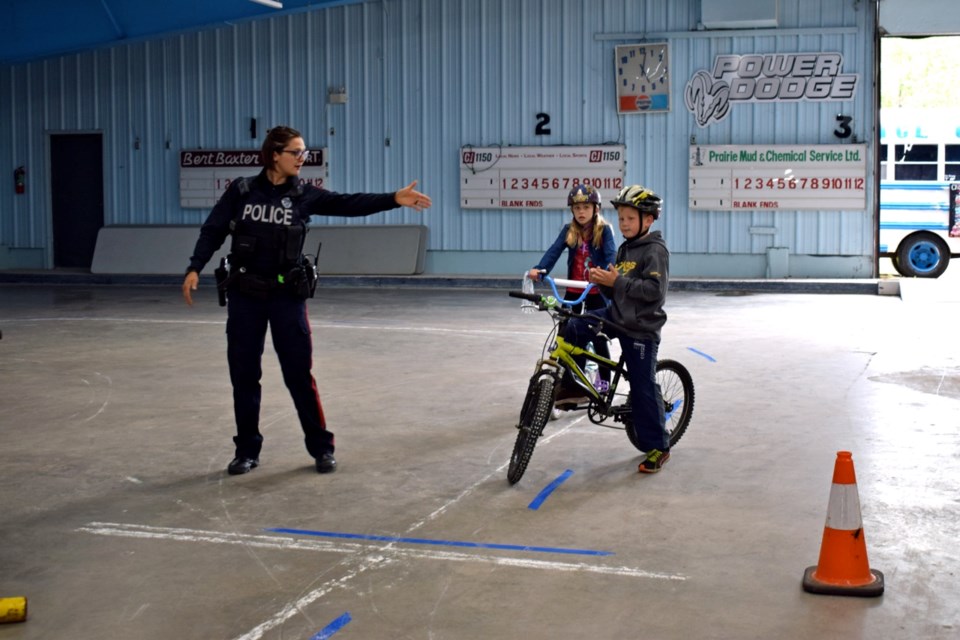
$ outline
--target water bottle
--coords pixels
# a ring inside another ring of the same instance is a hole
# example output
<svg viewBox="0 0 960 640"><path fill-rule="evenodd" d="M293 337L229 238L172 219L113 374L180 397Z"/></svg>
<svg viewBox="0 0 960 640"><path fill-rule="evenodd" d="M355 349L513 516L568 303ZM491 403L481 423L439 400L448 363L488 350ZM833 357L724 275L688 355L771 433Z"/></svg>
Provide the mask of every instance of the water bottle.
<svg viewBox="0 0 960 640"><path fill-rule="evenodd" d="M597 380L599 380L598 367L596 363L588 359L583 369L587 379L595 388L597 385ZM589 344L586 349L591 350L591 346Z"/></svg>
<svg viewBox="0 0 960 640"><path fill-rule="evenodd" d="M599 393L605 393L609 388L609 383L600 376L598 368L596 364L588 361L587 365L583 369L588 380Z"/></svg>
<svg viewBox="0 0 960 640"><path fill-rule="evenodd" d="M522 291L526 294L534 294L534 282L528 277L528 273L524 272L522 279ZM521 303L521 311L526 314L537 312L537 305L531 301L527 300L523 300Z"/></svg>
<svg viewBox="0 0 960 640"><path fill-rule="evenodd" d="M603 393L607 391L610 384L599 375L599 367L593 360L587 360L587 361L584 367L584 372L588 380L598 392ZM593 344L591 341L586 347L588 351L593 352Z"/></svg>

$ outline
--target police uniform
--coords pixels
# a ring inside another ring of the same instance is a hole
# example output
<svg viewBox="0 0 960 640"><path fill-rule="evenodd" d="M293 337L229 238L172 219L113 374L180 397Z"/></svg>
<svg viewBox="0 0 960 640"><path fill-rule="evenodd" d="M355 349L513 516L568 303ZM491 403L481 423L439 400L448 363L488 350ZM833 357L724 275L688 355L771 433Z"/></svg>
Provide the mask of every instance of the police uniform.
<svg viewBox="0 0 960 640"><path fill-rule="evenodd" d="M312 373L312 340L305 299L312 295L313 267L303 258L303 247L310 215L359 217L396 208L395 194L341 194L321 189L292 176L282 185L273 185L263 170L257 177L234 180L212 210L203 225L187 270L199 273L228 236L232 236L229 274L226 279L228 361L233 394L237 434L234 438L237 458L257 461L263 438L259 430L261 361L268 324L285 383L291 393L302 427L308 452L317 460L334 452L334 435L327 428L317 386Z"/></svg>

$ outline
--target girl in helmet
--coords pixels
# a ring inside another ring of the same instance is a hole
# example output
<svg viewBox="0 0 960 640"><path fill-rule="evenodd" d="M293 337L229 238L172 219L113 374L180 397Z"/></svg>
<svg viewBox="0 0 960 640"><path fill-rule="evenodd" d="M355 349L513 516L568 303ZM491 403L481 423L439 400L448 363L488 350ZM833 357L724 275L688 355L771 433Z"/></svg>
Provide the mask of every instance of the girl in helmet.
<svg viewBox="0 0 960 640"><path fill-rule="evenodd" d="M574 187L568 194L567 203L572 213L572 220L562 228L556 239L537 264L529 272L529 277L536 282L552 270L564 249L568 250L566 279L587 281L591 267L598 266L606 267L615 264L616 248L612 227L601 215L601 195L593 186L582 184ZM596 286L588 294L580 309L574 309L577 314L604 308L607 303ZM600 356L610 358L607 340L599 339L594 342L595 351ZM568 287L563 298L574 301L583 293L583 289ZM609 372L604 370L599 373L609 383Z"/></svg>
<svg viewBox="0 0 960 640"><path fill-rule="evenodd" d="M609 307L594 314L609 319L623 327L624 332L608 326L605 331L619 339L626 364L632 410L632 429L646 456L639 466L640 473L656 473L670 457L669 441L665 428L665 417L661 391L655 377L658 350L662 328L667 319L663 308L668 286L669 254L661 233L649 230L661 214L662 200L654 191L640 185L630 185L621 190L612 203L617 210L620 230L625 238L617 252L615 266L590 268L589 281L599 285L611 302ZM575 318L570 321L564 331L564 337L581 347L593 338L594 332L588 319ZM566 387L570 388L571 381L566 379Z"/></svg>
<svg viewBox="0 0 960 640"><path fill-rule="evenodd" d="M601 195L593 186L582 184L574 187L568 194L567 203L572 213L572 220L562 228L557 238L538 263L529 271L529 277L537 282L552 270L564 249L568 250L566 279L587 281L590 267L597 266L605 267L614 264L616 249L612 227L601 215ZM590 291L584 304L587 311L603 308L606 304L597 288ZM568 288L564 297L568 300L574 300L582 294L583 289Z"/></svg>

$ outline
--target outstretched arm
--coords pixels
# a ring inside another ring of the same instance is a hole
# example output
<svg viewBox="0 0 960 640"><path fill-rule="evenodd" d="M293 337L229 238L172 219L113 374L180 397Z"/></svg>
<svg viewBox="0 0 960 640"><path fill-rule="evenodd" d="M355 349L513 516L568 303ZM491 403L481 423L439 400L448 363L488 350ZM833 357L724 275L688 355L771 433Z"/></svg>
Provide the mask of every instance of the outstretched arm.
<svg viewBox="0 0 960 640"><path fill-rule="evenodd" d="M416 180L395 193L395 200L397 204L412 208L418 211L428 208L433 204L430 197L416 190L417 181Z"/></svg>

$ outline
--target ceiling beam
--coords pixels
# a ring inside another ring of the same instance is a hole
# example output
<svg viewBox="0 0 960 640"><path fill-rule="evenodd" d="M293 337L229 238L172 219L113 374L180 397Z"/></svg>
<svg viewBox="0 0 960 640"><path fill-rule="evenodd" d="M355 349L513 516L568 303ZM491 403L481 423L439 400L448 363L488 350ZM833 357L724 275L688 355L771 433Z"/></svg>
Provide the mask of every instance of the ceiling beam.
<svg viewBox="0 0 960 640"><path fill-rule="evenodd" d="M126 37L125 32L121 28L114 16L112 11L107 2L107 0L101 0L101 4L116 33L118 38L122 39Z"/></svg>

